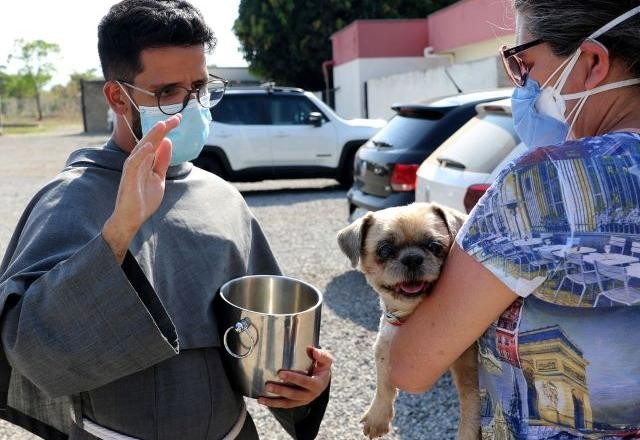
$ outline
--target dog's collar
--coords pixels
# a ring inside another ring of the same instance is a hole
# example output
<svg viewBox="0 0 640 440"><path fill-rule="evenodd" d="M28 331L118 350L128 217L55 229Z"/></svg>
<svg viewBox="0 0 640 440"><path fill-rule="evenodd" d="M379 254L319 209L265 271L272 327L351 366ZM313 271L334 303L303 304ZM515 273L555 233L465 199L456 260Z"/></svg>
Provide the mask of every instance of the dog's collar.
<svg viewBox="0 0 640 440"><path fill-rule="evenodd" d="M399 317L395 314L394 313L389 311L385 311L384 314L386 321L390 324L394 326L401 326L407 321L404 319Z"/></svg>

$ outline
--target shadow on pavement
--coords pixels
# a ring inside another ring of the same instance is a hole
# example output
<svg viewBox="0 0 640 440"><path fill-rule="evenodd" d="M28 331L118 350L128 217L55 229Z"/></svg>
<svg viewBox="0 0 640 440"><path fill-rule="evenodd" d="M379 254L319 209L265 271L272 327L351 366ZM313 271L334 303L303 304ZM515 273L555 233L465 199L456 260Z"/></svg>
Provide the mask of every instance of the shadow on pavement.
<svg viewBox="0 0 640 440"><path fill-rule="evenodd" d="M337 187L313 188L285 188L258 190L240 191L250 207L259 206L292 205L298 203L313 201L343 199L346 207L346 194L344 190Z"/></svg>
<svg viewBox="0 0 640 440"><path fill-rule="evenodd" d="M353 270L342 274L332 279L326 287L324 294L324 302L329 307L339 316L344 319L347 319L371 331L377 331L381 313L378 296L367 283L362 273Z"/></svg>
<svg viewBox="0 0 640 440"><path fill-rule="evenodd" d="M404 440L432 439L455 440L458 422L458 398L450 374L446 373L428 393L414 395L403 392L399 393L395 404L396 414L394 420L394 424L397 428L398 437Z"/></svg>
<svg viewBox="0 0 640 440"><path fill-rule="evenodd" d="M338 185L330 185L319 187L293 187L265 188L266 189L254 188L248 189L238 185L240 193L244 196L263 195L291 194L300 193L307 193L330 192L342 193L346 194L346 190Z"/></svg>
<svg viewBox="0 0 640 440"><path fill-rule="evenodd" d="M451 440L455 439L458 420L458 400L451 376L447 372L428 393L416 395L400 392L395 405L396 412L394 424L397 437L405 440L421 440L426 439ZM354 270L344 273L331 280L325 290L325 304L343 319L347 319L371 331L377 332L380 315L380 310L378 296L367 283L364 277L360 272ZM362 373L370 376L368 380L375 381L376 369L372 369ZM372 355L373 346L367 354Z"/></svg>

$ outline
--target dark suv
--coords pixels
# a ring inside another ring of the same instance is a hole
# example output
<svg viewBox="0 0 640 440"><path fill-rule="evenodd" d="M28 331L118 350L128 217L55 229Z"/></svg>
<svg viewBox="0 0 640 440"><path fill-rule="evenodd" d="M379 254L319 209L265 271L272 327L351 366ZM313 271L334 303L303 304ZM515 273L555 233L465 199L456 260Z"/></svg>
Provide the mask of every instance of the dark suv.
<svg viewBox="0 0 640 440"><path fill-rule="evenodd" d="M415 200L416 174L421 163L443 142L464 124L476 115L475 106L480 103L493 101L511 96L512 89L499 89L490 91L461 94L422 104L397 105L392 108L397 113L387 125L358 150L354 163L354 183L347 195L349 204L349 218L351 222L369 211L410 204Z"/></svg>

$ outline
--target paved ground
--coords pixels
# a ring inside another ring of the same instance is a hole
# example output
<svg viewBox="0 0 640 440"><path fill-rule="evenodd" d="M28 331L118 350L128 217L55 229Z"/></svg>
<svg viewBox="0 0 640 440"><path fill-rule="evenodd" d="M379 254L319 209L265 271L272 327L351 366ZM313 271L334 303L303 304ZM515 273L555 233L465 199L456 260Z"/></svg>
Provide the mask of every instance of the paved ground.
<svg viewBox="0 0 640 440"><path fill-rule="evenodd" d="M378 321L379 309L375 295L367 286L362 276L351 269L346 259L339 251L335 242L336 232L346 224L345 192L336 187L333 180L303 180L297 181L266 182L237 185L261 222L286 274L305 280L319 287L325 294L321 340L322 345L336 356L331 400L319 436L323 439L362 439L359 420L373 394L375 374L371 351ZM20 214L32 195L61 168L68 153L78 147L101 142L105 137L61 133L56 135L21 137L0 137L0 213L0 254L2 254ZM392 439L453 439L457 422L457 398L447 375L430 393L419 396L401 394L397 402ZM288 438L266 410L250 402L250 410L254 416L262 438L267 440ZM0 422L0 439L32 439L37 438Z"/></svg>

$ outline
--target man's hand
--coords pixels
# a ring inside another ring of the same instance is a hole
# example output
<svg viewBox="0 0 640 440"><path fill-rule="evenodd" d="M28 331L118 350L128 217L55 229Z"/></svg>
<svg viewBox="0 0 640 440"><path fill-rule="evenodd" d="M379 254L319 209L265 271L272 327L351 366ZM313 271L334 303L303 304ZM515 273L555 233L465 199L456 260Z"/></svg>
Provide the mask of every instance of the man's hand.
<svg viewBox="0 0 640 440"><path fill-rule="evenodd" d="M323 393L329 384L331 376L331 367L333 362L333 358L327 351L319 349L310 346L307 350L309 357L315 361L311 374L307 375L292 371L285 370L279 371L278 377L287 384L270 382L267 384L266 391L276 394L282 397L277 398L259 397L258 403L274 408L292 408L309 404Z"/></svg>
<svg viewBox="0 0 640 440"><path fill-rule="evenodd" d="M124 257L131 241L141 226L159 207L163 199L166 173L171 159L171 141L165 137L167 133L178 126L182 115L175 115L162 122L157 123L141 140L131 152L124 165L114 210L112 214L103 227L102 234L120 264L124 261Z"/></svg>

